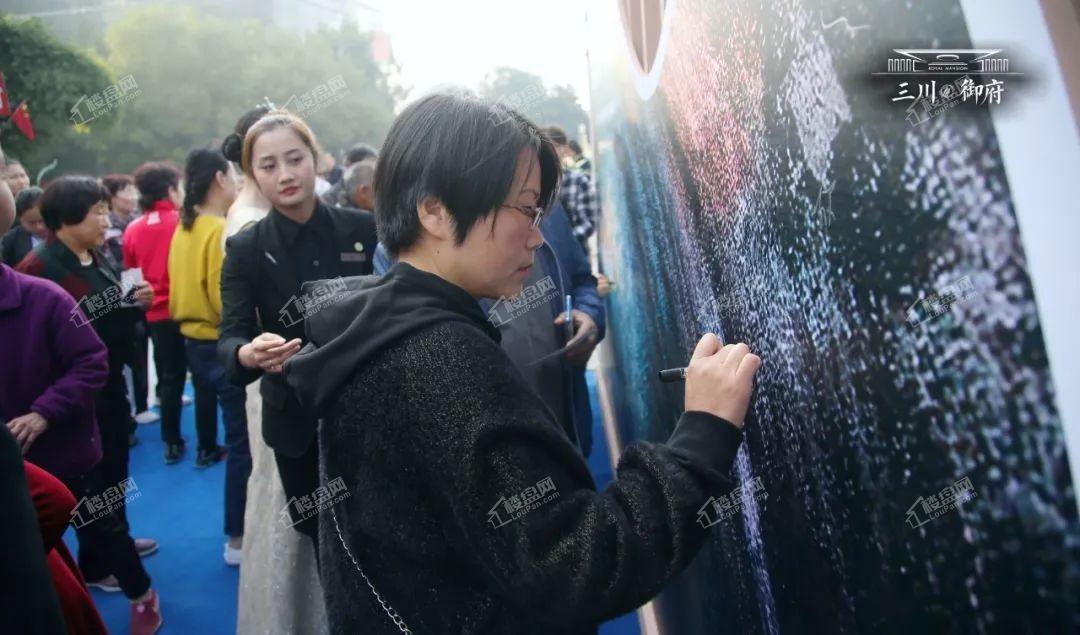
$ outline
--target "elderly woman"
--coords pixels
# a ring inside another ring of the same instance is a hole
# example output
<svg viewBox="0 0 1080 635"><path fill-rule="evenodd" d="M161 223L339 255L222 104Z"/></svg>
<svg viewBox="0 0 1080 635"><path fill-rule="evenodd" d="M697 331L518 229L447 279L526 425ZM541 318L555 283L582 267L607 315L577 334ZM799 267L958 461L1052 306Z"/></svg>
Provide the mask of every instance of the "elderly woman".
<svg viewBox="0 0 1080 635"><path fill-rule="evenodd" d="M336 633L595 633L600 623L645 603L689 563L708 535L696 516L709 499L733 488L727 475L742 437L741 427L760 360L743 344L721 347L712 333L701 338L687 371L685 411L667 444L640 443L627 447L613 483L598 493L581 452L499 346L499 334L479 308L478 299L516 295L528 277L542 239L540 225L561 181L558 159L551 142L519 114L465 95L435 94L410 105L396 118L376 167L376 215L381 241L398 261L383 278L367 278L349 293L335 294L307 316L308 345L285 364L286 379L322 418L319 435L322 487L307 504L322 510L320 556L330 630Z"/></svg>
<svg viewBox="0 0 1080 635"><path fill-rule="evenodd" d="M71 405L75 397L57 398L55 389L50 400L41 397L25 414L8 425L25 448L27 436L40 437L26 456L60 477L76 498L100 496L109 488L123 484L129 477L127 431L129 411L122 369L127 361L135 313L149 305L153 292L144 282L130 295L137 305L128 307L117 274L100 251L108 225L108 193L98 180L87 176L63 176L50 183L41 198L41 213L52 234L49 241L36 247L20 264L17 271L56 282L70 297L72 305L49 325L40 321L24 327L30 329L49 329L57 337L68 336L53 343L63 355L71 355L80 332L89 326L106 346L107 378L92 391L78 390L78 399L93 398L96 426L91 423L96 454L88 465L90 437L85 428L58 424L57 405ZM153 633L161 624L158 597L139 558L157 551L157 541L131 538L122 498L111 512L76 528L79 539L79 565L89 584L107 591L122 591L131 602L131 633ZM37 397L32 383L23 388L12 378L4 388L24 400ZM25 332L13 331L19 345L28 346L39 341ZM12 358L40 360L27 351ZM29 372L18 380L32 382ZM51 401L53 408L39 409ZM48 350L43 346L25 350ZM52 461L42 456L48 451Z"/></svg>

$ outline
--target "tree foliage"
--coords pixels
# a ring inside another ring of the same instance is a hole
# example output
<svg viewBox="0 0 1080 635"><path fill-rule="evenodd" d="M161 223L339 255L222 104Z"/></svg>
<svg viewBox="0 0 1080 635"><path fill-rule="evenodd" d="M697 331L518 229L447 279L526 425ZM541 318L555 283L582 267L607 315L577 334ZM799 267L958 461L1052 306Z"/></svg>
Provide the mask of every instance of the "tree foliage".
<svg viewBox="0 0 1080 635"><path fill-rule="evenodd" d="M58 168L51 174L129 172L144 161L168 159L180 164L191 149L219 143L245 111L267 100L280 107L287 104L310 124L322 146L335 154L359 142L381 145L403 93L388 80L388 70L373 62L371 36L348 21L338 28L322 27L303 36L255 21L217 17L172 4L132 8L113 20L92 50L79 51L53 38L38 19L20 22L0 17L0 68L15 99L27 99L38 138L31 143L9 128L1 137L5 150L25 161L32 173L55 159ZM587 119L570 86L546 87L538 76L505 66L495 70L478 88L482 96L514 105L540 125L559 124L573 138ZM138 87L122 100L108 101L88 119L76 115L72 108L115 90L120 81Z"/></svg>
<svg viewBox="0 0 1080 635"><path fill-rule="evenodd" d="M39 167L62 149L78 141L79 133L72 127L70 110L80 97L107 85L113 81L102 62L85 53L77 51L53 37L39 20L17 21L0 15L0 71L4 73L12 108L26 99L36 136L35 141L29 141L9 123L0 134L0 141L5 153L23 160L28 166Z"/></svg>
<svg viewBox="0 0 1080 635"><path fill-rule="evenodd" d="M266 99L280 107L296 96L290 106L301 105L300 98L320 92L320 101L299 108L299 114L310 124L323 148L335 152L359 142L380 144L393 117L394 96L383 73L372 60L370 37L349 22L337 29L324 28L302 37L252 20L242 21L215 18L173 5L159 5L131 10L111 24L105 34L103 63L112 73L95 75L65 90L65 107L70 109L80 96L99 94L120 78L130 77L137 85L137 96L116 105L66 135L66 143L35 142L34 158L44 162L57 157L60 173L129 171L144 161L166 159L181 163L191 149L219 143L243 113ZM331 81L338 89L327 98L326 87Z"/></svg>
<svg viewBox="0 0 1080 635"><path fill-rule="evenodd" d="M587 125L587 114L579 104L575 93L569 85L546 87L539 76L515 68L499 67L481 84L479 91L482 97L496 101L501 99L508 105L516 108L540 126L557 125L564 129L570 138L579 137L579 126Z"/></svg>

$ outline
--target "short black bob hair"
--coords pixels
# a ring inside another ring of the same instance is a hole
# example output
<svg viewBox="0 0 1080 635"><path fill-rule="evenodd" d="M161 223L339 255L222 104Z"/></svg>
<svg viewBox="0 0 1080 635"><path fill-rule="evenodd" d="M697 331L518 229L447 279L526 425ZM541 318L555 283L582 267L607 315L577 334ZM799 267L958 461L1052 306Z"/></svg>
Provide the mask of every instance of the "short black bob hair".
<svg viewBox="0 0 1080 635"><path fill-rule="evenodd" d="M456 244L461 245L472 226L494 212L506 199L512 187L519 151L531 146L539 156L541 189L538 205L546 210L555 198L561 179L561 168L554 146L542 131L513 109L482 100L467 92L438 92L424 97L406 107L396 118L380 151L375 174L376 221L379 239L393 256L413 245L421 234L417 205L429 195L441 201L454 219Z"/></svg>
<svg viewBox="0 0 1080 635"><path fill-rule="evenodd" d="M110 198L109 192L98 179L88 176L62 176L49 183L41 197L39 207L46 226L55 232L65 225L76 225L83 222L93 206L100 202L108 202Z"/></svg>

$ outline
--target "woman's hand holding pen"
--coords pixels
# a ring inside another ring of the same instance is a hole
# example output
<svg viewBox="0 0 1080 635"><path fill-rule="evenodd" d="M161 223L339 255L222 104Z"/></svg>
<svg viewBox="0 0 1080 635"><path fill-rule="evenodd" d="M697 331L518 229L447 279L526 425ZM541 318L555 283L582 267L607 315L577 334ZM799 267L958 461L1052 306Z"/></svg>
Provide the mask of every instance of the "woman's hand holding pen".
<svg viewBox="0 0 1080 635"><path fill-rule="evenodd" d="M685 387L684 408L688 411L703 411L722 418L741 428L745 417L753 387L753 378L763 361L751 352L745 343L731 344L721 347L718 338L710 332L700 339L685 372Z"/></svg>
<svg viewBox="0 0 1080 635"><path fill-rule="evenodd" d="M263 333L239 348L238 359L243 366L250 369L260 369L269 373L280 373L285 361L300 350L301 342L299 338L287 341L279 335L271 333Z"/></svg>
<svg viewBox="0 0 1080 635"><path fill-rule="evenodd" d="M571 313L574 325L574 335L565 345L566 350L565 359L570 363L582 365L588 361L599 340L598 333L598 328L594 320L587 313L573 308ZM566 318L564 313L560 313L553 323L560 326L565 324Z"/></svg>

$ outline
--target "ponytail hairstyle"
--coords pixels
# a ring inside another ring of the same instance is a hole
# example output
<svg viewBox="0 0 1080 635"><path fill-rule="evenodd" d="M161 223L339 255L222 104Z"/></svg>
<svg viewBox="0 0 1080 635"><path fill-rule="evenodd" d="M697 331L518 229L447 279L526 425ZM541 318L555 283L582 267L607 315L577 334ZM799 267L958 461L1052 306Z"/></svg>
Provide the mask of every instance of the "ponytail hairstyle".
<svg viewBox="0 0 1080 635"><path fill-rule="evenodd" d="M149 212L158 201L168 198L170 188L178 187L181 176L180 170L172 163L168 161L161 162L148 162L141 165L134 171L133 176L136 187L139 191L140 197L139 206L145 211Z"/></svg>
<svg viewBox="0 0 1080 635"><path fill-rule="evenodd" d="M262 134L282 127L290 129L296 133L307 148L312 152L313 164L317 165L317 159L321 152L314 134L308 125L300 118L285 110L275 110L268 113L251 126L244 138L241 156L241 166L245 174L249 177L254 178L253 160L252 153L255 142Z"/></svg>
<svg viewBox="0 0 1080 635"><path fill-rule="evenodd" d="M225 158L234 163L240 165L244 138L251 127L262 117L271 112L271 108L267 106L257 106L244 114L237 122L234 128L234 132L230 133L222 142L221 151Z"/></svg>
<svg viewBox="0 0 1080 635"><path fill-rule="evenodd" d="M219 149L204 148L192 150L187 156L184 175L184 202L180 214L181 223L184 230L190 231L197 216L196 206L204 202L219 171L228 174L229 165L223 153Z"/></svg>

